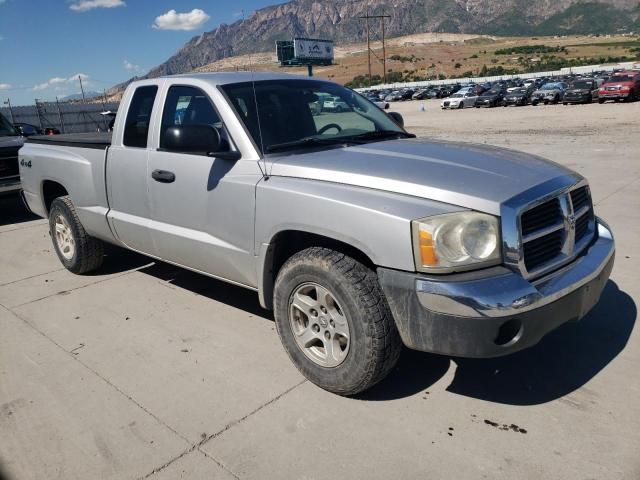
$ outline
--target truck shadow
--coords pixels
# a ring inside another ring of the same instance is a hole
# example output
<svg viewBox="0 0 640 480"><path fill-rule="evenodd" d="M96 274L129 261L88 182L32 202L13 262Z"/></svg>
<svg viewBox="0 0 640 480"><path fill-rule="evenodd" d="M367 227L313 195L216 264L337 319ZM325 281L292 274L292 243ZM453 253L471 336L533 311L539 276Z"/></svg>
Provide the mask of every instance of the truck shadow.
<svg viewBox="0 0 640 480"><path fill-rule="evenodd" d="M23 203L19 195L10 194L12 195L0 196L0 226L23 223L30 221L37 220L39 217L29 212Z"/></svg>
<svg viewBox="0 0 640 480"><path fill-rule="evenodd" d="M173 285L210 299L245 311L257 317L273 321L272 312L265 310L260 307L257 293L248 289L236 286L169 264L157 261L138 270L140 272L150 275Z"/></svg>
<svg viewBox="0 0 640 480"><path fill-rule="evenodd" d="M566 324L549 334L537 346L508 356L491 359L474 359L450 358L405 351L396 370L385 380L361 397L368 400L389 400L401 398L426 390L446 373L451 366L457 366L454 378L447 388L448 392L497 403L516 405L537 405L558 399L582 387L610 363L625 347L633 329L637 314L636 304L630 296L620 290L613 281L609 281L597 306L580 322Z"/></svg>

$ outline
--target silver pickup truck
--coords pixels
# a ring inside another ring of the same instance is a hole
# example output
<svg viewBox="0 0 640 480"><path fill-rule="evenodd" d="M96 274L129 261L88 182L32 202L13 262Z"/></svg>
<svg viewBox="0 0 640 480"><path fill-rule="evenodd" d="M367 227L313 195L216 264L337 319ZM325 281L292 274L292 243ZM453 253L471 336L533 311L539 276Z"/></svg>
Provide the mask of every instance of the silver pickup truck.
<svg viewBox="0 0 640 480"><path fill-rule="evenodd" d="M327 81L270 73L213 73L169 77L133 82L124 94L111 136L30 137L19 153L24 196L32 212L49 219L55 252L66 268L79 275L96 269L102 264L104 241L256 291L263 308L273 309L278 333L291 360L308 379L325 389L343 395L357 394L379 381L394 367L403 344L412 349L463 357L489 357L508 354L535 344L547 333L565 322L583 317L598 300L613 267L614 243L609 227L594 214L588 182L578 174L547 160L503 148L419 139L404 130L399 114L388 114L351 90ZM317 107L320 98L337 97L349 107L333 113Z"/></svg>
<svg viewBox="0 0 640 480"><path fill-rule="evenodd" d="M11 123L0 113L0 195L17 193L21 190L18 163L18 150L23 146L23 139Z"/></svg>

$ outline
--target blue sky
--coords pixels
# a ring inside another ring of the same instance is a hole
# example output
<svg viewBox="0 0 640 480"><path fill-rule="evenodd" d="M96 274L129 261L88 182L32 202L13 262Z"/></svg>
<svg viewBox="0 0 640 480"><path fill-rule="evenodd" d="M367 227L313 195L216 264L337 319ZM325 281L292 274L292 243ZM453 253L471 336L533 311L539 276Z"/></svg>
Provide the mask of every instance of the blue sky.
<svg viewBox="0 0 640 480"><path fill-rule="evenodd" d="M102 91L137 74L144 73L168 58L193 36L211 30L221 23L231 23L240 18L244 9L246 17L254 10L277 2L273 0L197 0L193 1L163 0L0 0L0 99L2 103L10 98L13 105L33 104L35 98L50 100L79 92L78 74L82 74L86 91Z"/></svg>

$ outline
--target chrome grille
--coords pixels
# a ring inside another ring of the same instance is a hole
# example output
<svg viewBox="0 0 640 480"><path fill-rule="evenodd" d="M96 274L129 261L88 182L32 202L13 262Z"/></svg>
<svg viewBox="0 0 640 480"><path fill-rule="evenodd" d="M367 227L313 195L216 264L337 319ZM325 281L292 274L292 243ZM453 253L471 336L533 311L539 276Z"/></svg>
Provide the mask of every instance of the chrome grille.
<svg viewBox="0 0 640 480"><path fill-rule="evenodd" d="M14 147L7 148L0 148L0 178L5 178L19 176L18 157L18 149Z"/></svg>
<svg viewBox="0 0 640 480"><path fill-rule="evenodd" d="M552 198L525 210L520 216L521 258L524 272L527 277L533 277L540 276L569 262L579 254L588 244L593 237L595 229L595 221L589 189L587 185L581 185L570 190L562 192Z"/></svg>
<svg viewBox="0 0 640 480"><path fill-rule="evenodd" d="M550 226L557 224L562 220L562 212L558 197L551 200L529 210L522 215L522 232L523 236L526 236Z"/></svg>

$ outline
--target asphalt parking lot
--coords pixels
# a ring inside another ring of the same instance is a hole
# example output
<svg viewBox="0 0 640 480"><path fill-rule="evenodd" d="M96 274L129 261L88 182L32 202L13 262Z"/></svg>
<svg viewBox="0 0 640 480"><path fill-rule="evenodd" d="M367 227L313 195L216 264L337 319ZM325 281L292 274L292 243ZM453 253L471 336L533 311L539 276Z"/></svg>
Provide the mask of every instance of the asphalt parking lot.
<svg viewBox="0 0 640 480"><path fill-rule="evenodd" d="M395 371L378 386L357 398L340 398L304 381L281 348L270 313L260 309L256 294L113 247L102 270L93 275L79 277L64 271L52 250L47 224L23 211L15 197L0 199L0 470L7 479L302 479L368 478L373 479L640 479L640 337L635 327L640 289L640 103L483 109L441 112L436 101L399 103L391 108L404 114L408 129L422 136L507 146L543 156L573 168L590 179L597 213L613 227L618 247L615 269L599 304L581 323L564 325L533 348L508 357L488 360L457 359L405 351Z"/></svg>

